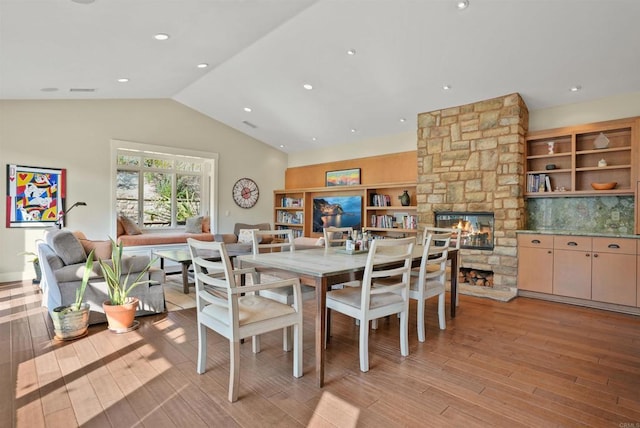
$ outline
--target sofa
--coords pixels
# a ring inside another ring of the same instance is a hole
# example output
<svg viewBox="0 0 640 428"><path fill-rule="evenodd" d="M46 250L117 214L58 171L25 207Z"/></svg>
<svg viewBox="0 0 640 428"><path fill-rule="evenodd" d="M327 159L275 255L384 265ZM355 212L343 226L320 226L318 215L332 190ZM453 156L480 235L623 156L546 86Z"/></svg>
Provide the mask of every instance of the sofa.
<svg viewBox="0 0 640 428"><path fill-rule="evenodd" d="M152 231L144 231L139 228L136 223L124 216L119 216L117 220L117 242L122 243L124 247L145 246L155 246L173 244L186 244L188 238L191 238L203 241L214 241L214 236L210 231L210 220L208 216L199 216L188 219L184 231L173 231L169 232L165 231L158 232Z"/></svg>
<svg viewBox="0 0 640 428"><path fill-rule="evenodd" d="M90 241L80 232L72 232L66 229L53 229L45 231L44 239L36 244L43 276L40 285L43 294L42 305L52 312L54 308L74 303L76 291L82 283L87 255L90 251L94 250L94 260L100 259L109 263L111 255L111 241ZM140 300L136 316L165 312L165 302L163 284L165 280L164 272L153 266L143 278L152 282L136 286L129 295ZM108 297L107 285L98 263L94 262L92 273L84 295L84 301L90 305L89 324L107 322L101 305ZM131 256L123 255L123 277L130 273L129 281L133 281L149 262L149 258L145 256Z"/></svg>

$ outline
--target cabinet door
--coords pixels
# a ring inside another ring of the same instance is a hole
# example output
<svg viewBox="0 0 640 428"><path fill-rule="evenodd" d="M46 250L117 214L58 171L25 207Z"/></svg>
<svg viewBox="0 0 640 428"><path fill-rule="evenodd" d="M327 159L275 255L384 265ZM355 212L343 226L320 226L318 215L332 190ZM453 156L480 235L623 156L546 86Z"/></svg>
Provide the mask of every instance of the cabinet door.
<svg viewBox="0 0 640 428"><path fill-rule="evenodd" d="M636 256L628 254L619 254L594 252L592 262L592 300L631 306L635 306L636 302Z"/></svg>
<svg viewBox="0 0 640 428"><path fill-rule="evenodd" d="M518 289L526 290L551 294L553 290L552 288L553 274L553 262L554 257L552 249L544 248L520 247L518 250Z"/></svg>
<svg viewBox="0 0 640 428"><path fill-rule="evenodd" d="M553 267L553 236L549 235L535 234L518 234L518 289L552 294Z"/></svg>
<svg viewBox="0 0 640 428"><path fill-rule="evenodd" d="M554 249L553 276L553 294L564 296L587 299L591 299L591 252L558 249Z"/></svg>

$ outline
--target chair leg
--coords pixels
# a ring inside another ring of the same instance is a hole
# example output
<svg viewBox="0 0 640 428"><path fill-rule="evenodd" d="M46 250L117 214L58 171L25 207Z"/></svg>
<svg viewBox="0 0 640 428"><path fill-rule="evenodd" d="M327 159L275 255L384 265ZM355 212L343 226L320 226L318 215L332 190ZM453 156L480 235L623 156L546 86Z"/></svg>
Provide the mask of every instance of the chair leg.
<svg viewBox="0 0 640 428"><path fill-rule="evenodd" d="M252 337L252 350L255 354L259 353L261 349L260 340L260 336L258 335Z"/></svg>
<svg viewBox="0 0 640 428"><path fill-rule="evenodd" d="M229 389L228 398L230 402L236 402L238 397L238 393L240 362L240 347L239 341L230 341L230 368Z"/></svg>
<svg viewBox="0 0 640 428"><path fill-rule="evenodd" d="M438 297L438 310L439 326L441 330L445 330L446 328L445 311L445 293L441 293Z"/></svg>
<svg viewBox="0 0 640 428"><path fill-rule="evenodd" d="M283 350L287 352L291 351L292 349L293 338L292 335L292 327L285 327L283 330Z"/></svg>
<svg viewBox="0 0 640 428"><path fill-rule="evenodd" d="M417 324L418 338L420 342L425 342L425 299L417 299Z"/></svg>
<svg viewBox="0 0 640 428"><path fill-rule="evenodd" d="M207 328L204 324L199 324L198 329L198 350L197 369L197 373L200 374L204 373L206 369L206 348L207 344L206 343Z"/></svg>
<svg viewBox="0 0 640 428"><path fill-rule="evenodd" d="M400 338L401 356L409 356L408 337L408 307L401 313L400 322Z"/></svg>
<svg viewBox="0 0 640 428"><path fill-rule="evenodd" d="M360 324L359 352L360 360L360 370L363 372L367 372L369 369L368 348L369 322L362 320Z"/></svg>
<svg viewBox="0 0 640 428"><path fill-rule="evenodd" d="M293 329L293 351L294 353L293 358L294 362L293 373L294 377L298 378L303 375L303 359L302 355L303 351L303 329L301 324L295 324L294 326L287 329Z"/></svg>

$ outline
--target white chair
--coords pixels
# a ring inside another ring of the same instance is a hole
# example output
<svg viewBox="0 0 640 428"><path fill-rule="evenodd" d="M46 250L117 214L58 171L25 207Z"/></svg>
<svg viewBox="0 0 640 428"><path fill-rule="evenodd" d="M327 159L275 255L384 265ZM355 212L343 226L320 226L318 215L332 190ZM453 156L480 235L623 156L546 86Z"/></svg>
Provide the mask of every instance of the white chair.
<svg viewBox="0 0 640 428"><path fill-rule="evenodd" d="M253 255L265 252L284 251L295 252L295 247L292 229L283 229L279 230L252 230ZM289 305L293 304L293 289L289 287L265 290L260 292L261 296ZM263 271L258 273L258 281L262 283L261 274L265 273L278 279L297 278L297 276L280 271ZM290 352L292 344L292 330L288 328L283 331L283 349ZM302 299L307 300L315 298L315 288L307 285L301 285ZM254 340L256 350L260 350L259 337Z"/></svg>
<svg viewBox="0 0 640 428"><path fill-rule="evenodd" d="M233 269L224 242L200 242L189 237L188 244L193 261L196 290L198 341L197 373L202 374L206 370L207 327L228 339L230 343L230 372L228 400L234 402L238 397L240 362L240 340L249 337L256 337L264 333L293 326L293 375L297 378L303 376L302 366L303 324L302 303L299 279L293 278L266 284L258 284L255 269ZM293 290L293 305L283 304L253 293L276 288L287 287ZM220 252L221 258L219 262L208 261L197 254L200 250ZM239 287L236 281L236 275L251 274L254 278L254 284Z"/></svg>
<svg viewBox="0 0 640 428"><path fill-rule="evenodd" d="M368 344L369 321L394 314L400 314L400 341L401 355L407 356L409 352L408 343L408 296L413 248L415 243L415 238L374 240L370 248L364 272L362 287L348 287L327 292L326 309L334 310L354 318L360 321L359 351L360 359L360 370L366 373L369 369ZM379 278L395 278L384 285L377 284L373 289L372 284Z"/></svg>
<svg viewBox="0 0 640 428"><path fill-rule="evenodd" d="M329 227L323 228L323 233L325 245L325 248L336 246L344 246L348 237L353 235L353 227L335 227L331 226Z"/></svg>
<svg viewBox="0 0 640 428"><path fill-rule="evenodd" d="M453 276L454 275L458 278L461 260L460 248L461 240L461 228L447 228L429 227L425 227L423 234L423 243L428 234L431 233L437 234L442 233L451 233L451 238L449 247L457 249L457 272L451 272L449 269L449 275ZM459 287L457 287L456 290L455 303L457 307L459 304ZM429 266L428 269L433 269L433 267Z"/></svg>
<svg viewBox="0 0 640 428"><path fill-rule="evenodd" d="M420 342L425 342L425 301L432 297L438 296L438 310L439 326L441 330L446 329L445 310L445 296L446 266L449 247L451 239L451 231L447 230L439 233L431 233L425 234L423 244L424 248L419 271L412 270L409 297L417 301L417 326L418 338Z"/></svg>

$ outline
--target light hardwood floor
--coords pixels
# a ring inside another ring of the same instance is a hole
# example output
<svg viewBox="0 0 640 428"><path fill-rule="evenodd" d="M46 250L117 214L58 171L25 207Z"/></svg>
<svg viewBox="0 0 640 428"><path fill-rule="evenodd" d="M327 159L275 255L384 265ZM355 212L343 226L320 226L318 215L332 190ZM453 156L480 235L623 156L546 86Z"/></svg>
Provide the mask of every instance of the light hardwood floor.
<svg viewBox="0 0 640 428"><path fill-rule="evenodd" d="M370 338L371 370L362 374L358 368L358 326L338 313L333 315L332 341L327 349L326 387L316 388L314 372L314 302L305 305L304 376L298 380L292 377L292 355L281 350L281 333L264 335L261 354L252 355L250 342L242 345L240 395L238 403L227 402L228 342L214 333L209 333L208 371L203 376L195 373L197 339L194 309L138 318L142 326L136 331L120 335L109 333L104 325L91 326L88 336L71 342L53 341L50 319L41 306L37 287L26 282L0 284L0 392L0 427L59 427L82 426L110 427L285 426L343 427L444 426L529 426L533 427L564 426L640 427L640 317L523 298L504 303L462 295L457 317L448 320L447 331L438 330L434 299L428 303L427 342L417 342L414 305L411 309L410 356L401 358L397 336L398 319L385 320Z"/></svg>

